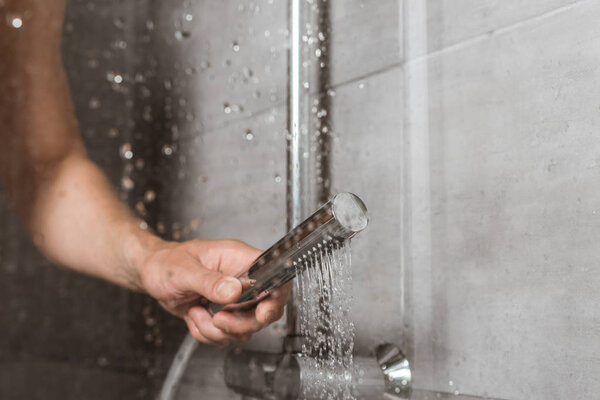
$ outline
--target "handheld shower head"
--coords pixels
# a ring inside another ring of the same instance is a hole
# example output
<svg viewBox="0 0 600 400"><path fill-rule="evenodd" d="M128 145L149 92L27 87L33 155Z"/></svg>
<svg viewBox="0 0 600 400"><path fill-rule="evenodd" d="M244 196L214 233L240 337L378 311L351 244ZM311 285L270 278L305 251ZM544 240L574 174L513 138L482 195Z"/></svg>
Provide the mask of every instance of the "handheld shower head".
<svg viewBox="0 0 600 400"><path fill-rule="evenodd" d="M298 269L306 268L306 261L310 254L330 245L347 241L367 226L368 222L367 210L362 200L352 193L339 193L321 207L312 215L289 232L282 238L258 257L247 272L247 281L251 287L246 288L235 303L224 305L210 303L208 309L213 314L221 310L228 311L242 310L250 308L267 296L270 292L291 280L296 276Z"/></svg>

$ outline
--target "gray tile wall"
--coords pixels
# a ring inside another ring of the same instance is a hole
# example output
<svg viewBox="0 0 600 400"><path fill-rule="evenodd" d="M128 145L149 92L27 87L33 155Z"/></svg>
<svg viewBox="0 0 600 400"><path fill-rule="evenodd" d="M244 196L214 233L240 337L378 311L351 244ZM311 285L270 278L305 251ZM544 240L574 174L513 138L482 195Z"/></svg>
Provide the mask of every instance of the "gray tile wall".
<svg viewBox="0 0 600 400"><path fill-rule="evenodd" d="M509 2L407 2L405 8L407 106L405 127L406 217L405 245L409 258L412 353L416 387L430 391L509 399L594 398L599 389L599 351L598 274L593 272L597 261L597 155L599 148L595 135L600 119L596 97L598 77L598 19L600 8L597 2L522 2L513 8Z"/></svg>

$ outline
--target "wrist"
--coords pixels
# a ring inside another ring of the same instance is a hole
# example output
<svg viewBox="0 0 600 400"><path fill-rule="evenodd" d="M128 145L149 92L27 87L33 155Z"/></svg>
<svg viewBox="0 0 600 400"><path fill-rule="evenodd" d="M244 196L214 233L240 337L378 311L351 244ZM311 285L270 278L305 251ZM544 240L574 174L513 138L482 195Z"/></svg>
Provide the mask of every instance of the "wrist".
<svg viewBox="0 0 600 400"><path fill-rule="evenodd" d="M136 221L126 228L125 238L123 242L123 270L126 282L126 286L131 289L140 292L146 292L143 283L143 267L148 257L159 249L165 246L166 242L146 229L142 229Z"/></svg>

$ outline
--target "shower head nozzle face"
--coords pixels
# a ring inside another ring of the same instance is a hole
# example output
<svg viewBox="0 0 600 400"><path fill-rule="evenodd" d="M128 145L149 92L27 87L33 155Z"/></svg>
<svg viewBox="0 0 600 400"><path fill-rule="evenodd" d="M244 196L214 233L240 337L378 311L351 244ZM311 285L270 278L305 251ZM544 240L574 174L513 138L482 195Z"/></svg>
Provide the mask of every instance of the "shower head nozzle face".
<svg viewBox="0 0 600 400"><path fill-rule="evenodd" d="M345 228L353 232L358 232L366 228L368 224L368 219L366 206L359 197L351 193L340 193L334 197L332 210L337 221Z"/></svg>

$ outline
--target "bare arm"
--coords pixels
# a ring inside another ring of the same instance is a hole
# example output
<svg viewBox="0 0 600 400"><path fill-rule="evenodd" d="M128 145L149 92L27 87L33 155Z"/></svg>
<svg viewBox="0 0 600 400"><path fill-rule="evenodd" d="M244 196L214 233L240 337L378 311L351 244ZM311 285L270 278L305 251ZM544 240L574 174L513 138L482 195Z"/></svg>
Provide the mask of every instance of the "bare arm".
<svg viewBox="0 0 600 400"><path fill-rule="evenodd" d="M0 145L0 176L14 208L39 249L53 261L64 266L153 296L169 311L185 319L192 333L198 340L216 344L247 340L250 334L280 317L284 306L286 290L260 304L257 309L240 317L222 311L212 319L203 308L193 305L201 296L222 304L232 301L241 293L241 282L228 276L244 271L259 252L241 242L229 241L169 243L140 228L139 222L119 200L103 173L88 158L80 137L59 50L65 0L8 0L0 9ZM22 26L17 28L10 23L12 17L22 18Z"/></svg>
<svg viewBox="0 0 600 400"><path fill-rule="evenodd" d="M3 78L0 99L1 121L0 142L4 143L1 149L0 165L2 177L15 209L38 247L53 261L132 289L141 290L140 275L134 266L148 249L161 244L157 238L138 228L138 223L113 193L113 189L99 170L87 157L79 134L59 51L64 1L20 0L8 2L10 23L11 18L22 18L22 26L16 29L10 24L0 24L1 51L0 74ZM128 243L124 247L117 243Z"/></svg>

